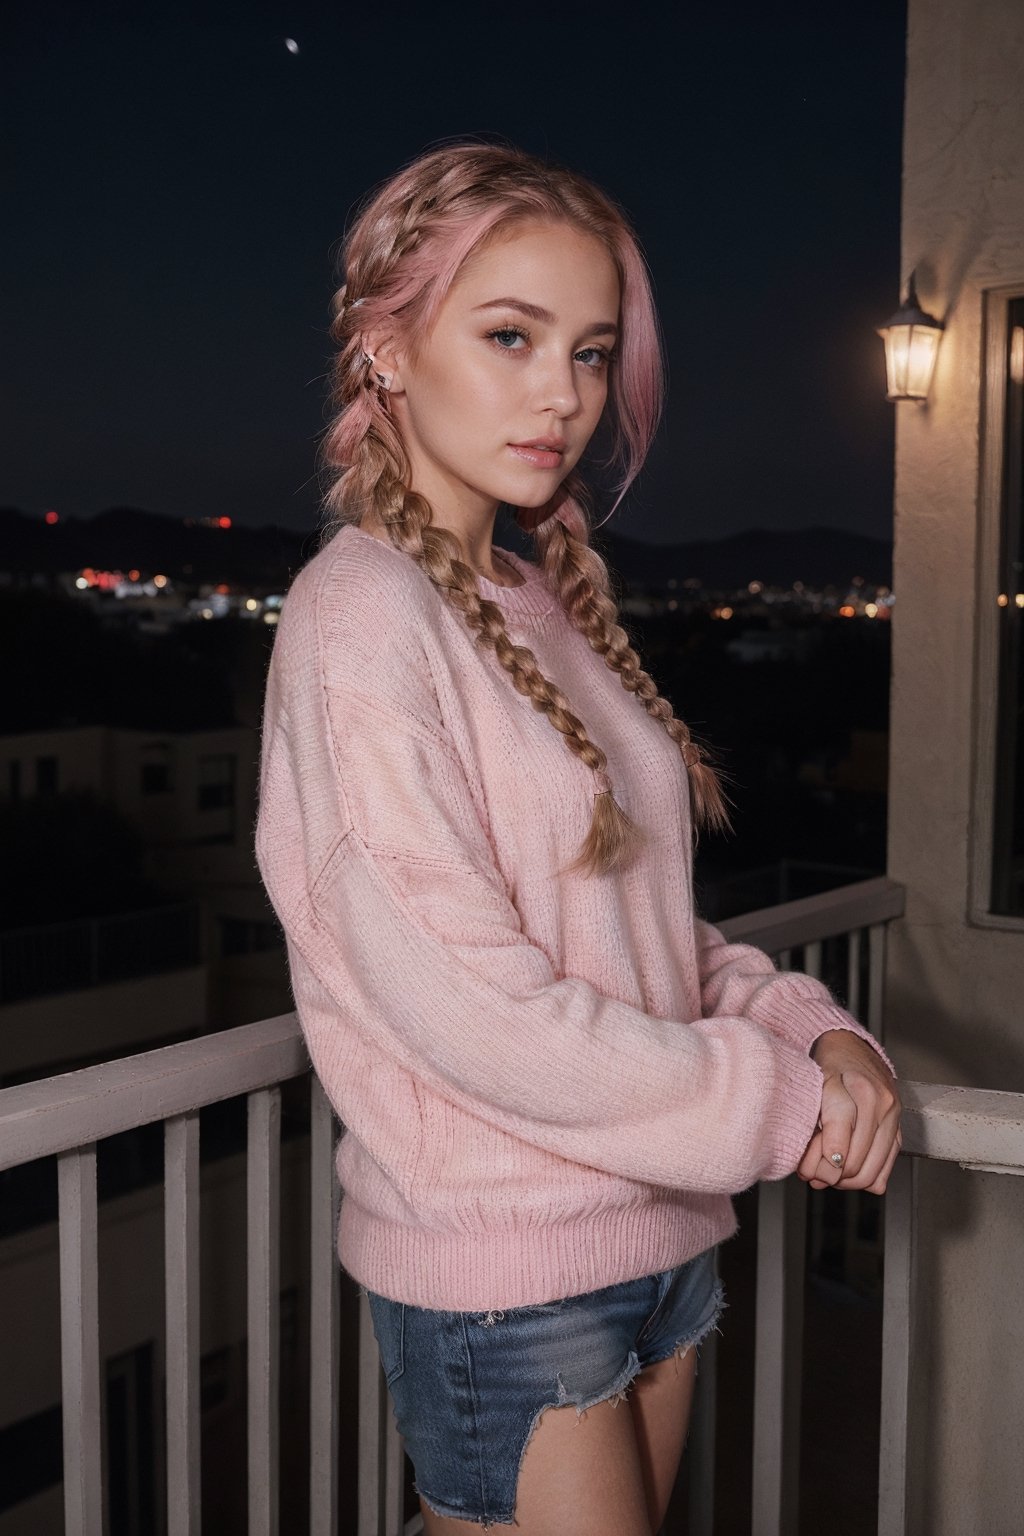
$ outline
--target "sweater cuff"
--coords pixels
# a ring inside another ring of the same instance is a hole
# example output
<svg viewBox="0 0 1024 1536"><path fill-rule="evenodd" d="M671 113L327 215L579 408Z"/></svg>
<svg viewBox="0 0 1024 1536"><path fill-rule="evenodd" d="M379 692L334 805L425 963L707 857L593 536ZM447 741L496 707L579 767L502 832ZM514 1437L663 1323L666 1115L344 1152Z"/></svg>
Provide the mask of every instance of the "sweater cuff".
<svg viewBox="0 0 1024 1536"><path fill-rule="evenodd" d="M785 1000L786 1036L809 1053L816 1040L826 1031L840 1029L847 1030L867 1042L877 1053L895 1079L897 1075L894 1065L877 1039L845 1010L836 1003L790 993ZM777 1005L773 1008L770 998L764 1000L756 993L747 1008L747 1015L763 1027L779 1033Z"/></svg>
<svg viewBox="0 0 1024 1536"><path fill-rule="evenodd" d="M818 1126L820 1115L824 1074L816 1062L801 1053L798 1046L780 1050L780 1108L784 1105L784 1111L775 1119L771 1166L762 1173L762 1178L769 1181L784 1178L795 1172L811 1138Z"/></svg>

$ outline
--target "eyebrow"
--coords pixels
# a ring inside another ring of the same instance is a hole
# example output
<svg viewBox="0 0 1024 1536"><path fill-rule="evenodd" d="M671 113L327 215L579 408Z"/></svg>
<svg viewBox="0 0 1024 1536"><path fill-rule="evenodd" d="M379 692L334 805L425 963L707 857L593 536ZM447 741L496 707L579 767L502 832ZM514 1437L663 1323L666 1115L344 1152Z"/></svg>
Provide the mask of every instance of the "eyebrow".
<svg viewBox="0 0 1024 1536"><path fill-rule="evenodd" d="M542 323L551 324L555 323L557 317L549 311L541 307L513 297L501 297L474 307L474 312L485 309L499 308L512 309ZM583 334L601 334L618 335L618 327L614 323L605 321L596 323L584 328Z"/></svg>

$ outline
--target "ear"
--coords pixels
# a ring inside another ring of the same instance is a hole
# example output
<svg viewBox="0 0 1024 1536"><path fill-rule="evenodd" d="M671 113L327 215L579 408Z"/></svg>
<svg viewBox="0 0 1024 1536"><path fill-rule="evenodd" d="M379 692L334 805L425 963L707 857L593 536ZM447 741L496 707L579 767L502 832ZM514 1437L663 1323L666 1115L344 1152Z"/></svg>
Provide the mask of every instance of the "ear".
<svg viewBox="0 0 1024 1536"><path fill-rule="evenodd" d="M395 344L394 338L382 332L368 332L360 337L360 344L369 360L369 364L374 380L392 395L403 392L402 373L402 355Z"/></svg>

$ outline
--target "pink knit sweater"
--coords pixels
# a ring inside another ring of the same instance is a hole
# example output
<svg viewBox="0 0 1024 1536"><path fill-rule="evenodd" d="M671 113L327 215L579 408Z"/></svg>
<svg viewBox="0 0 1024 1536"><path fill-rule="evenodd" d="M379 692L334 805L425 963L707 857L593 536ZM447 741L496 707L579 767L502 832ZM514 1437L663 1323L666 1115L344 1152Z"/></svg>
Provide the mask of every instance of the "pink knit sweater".
<svg viewBox="0 0 1024 1536"><path fill-rule="evenodd" d="M677 1265L737 1230L730 1193L793 1172L817 1123L823 1074L807 1053L822 1031L843 1027L872 1040L815 979L778 971L760 950L726 941L693 911L687 773L677 746L568 621L537 567L508 551L498 551L527 580L514 589L479 580L482 593L503 607L512 640L528 646L606 754L616 800L649 834L641 861L625 872L591 878L554 873L577 854L590 822L595 779L407 555L348 525L296 577L277 628L265 707L256 857L287 939L293 993L312 1064L344 1128L336 1158L343 1195L337 1244L341 1264L358 1283L401 1302L442 1309L479 1310L546 1302Z"/></svg>

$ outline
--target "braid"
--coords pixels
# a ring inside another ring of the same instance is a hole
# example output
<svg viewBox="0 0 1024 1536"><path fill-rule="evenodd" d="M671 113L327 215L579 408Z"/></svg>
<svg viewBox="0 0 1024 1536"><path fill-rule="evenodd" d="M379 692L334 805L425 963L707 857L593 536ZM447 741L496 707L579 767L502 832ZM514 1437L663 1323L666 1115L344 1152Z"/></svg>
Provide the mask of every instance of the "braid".
<svg viewBox="0 0 1024 1536"><path fill-rule="evenodd" d="M566 747L593 772L592 822L578 856L563 872L602 874L631 863L646 837L615 801L605 753L593 742L563 693L543 674L531 649L511 642L500 605L482 597L457 535L434 523L431 505L411 488L411 469L386 391L364 350L363 337L376 331L404 337L411 345L428 330L463 261L493 231L518 219L538 217L568 222L603 241L616 261L622 285L621 361L610 378L610 402L616 456L626 465L619 500L638 471L658 425L662 385L660 338L645 264L626 217L610 198L582 178L511 148L465 143L431 152L409 165L367 201L345 241L345 281L333 298L330 337L336 349L330 372L333 415L320 451L331 478L323 497L325 542L345 523L361 523L367 513L386 528L392 544L415 561L484 646L490 647L515 686L561 735ZM536 512L515 509L519 525L534 534L546 577L573 624L678 745L689 772L693 826L729 824L719 780L705 751L659 693L618 621L606 566L591 546L583 489L575 476L563 484L552 503Z"/></svg>
<svg viewBox="0 0 1024 1536"><path fill-rule="evenodd" d="M607 666L619 674L622 687L639 698L650 715L661 722L679 749L687 768L691 799L691 814L694 827L723 831L730 826L726 797L721 786L721 770L716 771L710 751L694 738L688 725L674 714L671 703L661 695L653 678L642 667L640 660L618 618L618 608L613 598L606 564L585 538L576 536L560 517L552 517L536 533L544 567L573 626L585 636L593 649L604 657ZM568 492L573 488L567 480L564 488Z"/></svg>
<svg viewBox="0 0 1024 1536"><path fill-rule="evenodd" d="M531 649L513 643L507 632L505 617L499 604L481 596L473 568L462 560L460 542L452 532L432 524L430 507L423 497L405 491L398 500L401 487L395 487L392 516L384 518L393 545L412 557L476 635L479 643L492 649L516 688L562 734L566 747L595 773L594 810L590 833L578 857L560 873L577 872L605 873L637 850L644 835L614 801L604 752L592 741L561 690L543 674Z"/></svg>

